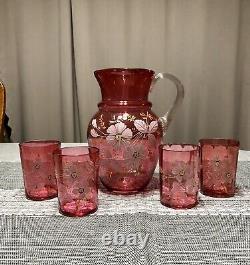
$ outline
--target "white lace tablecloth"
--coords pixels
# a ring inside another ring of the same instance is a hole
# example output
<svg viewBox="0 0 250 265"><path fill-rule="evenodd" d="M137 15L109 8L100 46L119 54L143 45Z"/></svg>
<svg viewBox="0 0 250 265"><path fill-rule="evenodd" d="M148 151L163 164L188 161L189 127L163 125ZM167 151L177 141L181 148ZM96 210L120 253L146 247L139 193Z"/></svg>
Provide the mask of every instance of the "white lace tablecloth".
<svg viewBox="0 0 250 265"><path fill-rule="evenodd" d="M153 180L145 192L136 195L122 196L109 194L103 188L99 192L99 206L97 212L87 217L81 218L71 218L62 216L58 212L57 199L39 202L25 200L19 154L18 144L0 144L0 264L123 264L238 264L250 264L250 151L240 151L237 178L238 191L234 197L225 199L215 198L200 195L200 202L197 207L187 210L175 210L162 206L159 201L158 177L157 170ZM116 229L124 234L140 232L149 234L149 241L145 249L141 250L135 247L127 246L103 246L101 242L102 235L108 231L112 234ZM72 146L76 144L64 144Z"/></svg>

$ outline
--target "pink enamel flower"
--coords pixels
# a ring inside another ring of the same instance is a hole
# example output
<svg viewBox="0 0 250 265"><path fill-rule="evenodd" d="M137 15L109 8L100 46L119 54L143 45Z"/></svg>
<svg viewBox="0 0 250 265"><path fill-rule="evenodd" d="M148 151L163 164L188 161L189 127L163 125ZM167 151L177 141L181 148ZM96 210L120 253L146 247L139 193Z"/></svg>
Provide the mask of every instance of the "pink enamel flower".
<svg viewBox="0 0 250 265"><path fill-rule="evenodd" d="M129 167L135 170L139 170L138 169L142 163L143 159L147 158L147 150L144 145L139 145L133 146L133 145L126 149L124 154L127 161L128 167Z"/></svg>
<svg viewBox="0 0 250 265"><path fill-rule="evenodd" d="M106 139L112 141L116 141L119 143L123 142L132 138L132 133L131 129L127 128L125 124L122 122L118 122L120 123L117 123L108 127L107 132L109 134Z"/></svg>

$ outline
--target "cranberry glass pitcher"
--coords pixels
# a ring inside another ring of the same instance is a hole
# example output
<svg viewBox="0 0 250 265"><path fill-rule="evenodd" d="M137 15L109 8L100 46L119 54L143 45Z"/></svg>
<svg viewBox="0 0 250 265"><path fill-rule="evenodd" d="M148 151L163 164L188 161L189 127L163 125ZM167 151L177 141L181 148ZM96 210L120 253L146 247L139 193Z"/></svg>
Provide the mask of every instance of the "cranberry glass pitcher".
<svg viewBox="0 0 250 265"><path fill-rule="evenodd" d="M100 166L99 175L102 182L106 188L113 192L123 194L127 194L139 192L147 186L153 175L158 159L158 148L178 106L181 102L184 96L184 88L178 79L172 75L167 73L160 73L156 75L154 71L146 69L133 69L113 68L98 70L94 72L96 78L100 86L102 95L102 101L98 104L99 110L93 117L89 124L87 137L89 145L100 149ZM165 78L169 79L175 83L177 90L177 95L175 101L168 112L163 117L159 118L152 112L151 108L152 104L148 100L148 95L156 81Z"/></svg>

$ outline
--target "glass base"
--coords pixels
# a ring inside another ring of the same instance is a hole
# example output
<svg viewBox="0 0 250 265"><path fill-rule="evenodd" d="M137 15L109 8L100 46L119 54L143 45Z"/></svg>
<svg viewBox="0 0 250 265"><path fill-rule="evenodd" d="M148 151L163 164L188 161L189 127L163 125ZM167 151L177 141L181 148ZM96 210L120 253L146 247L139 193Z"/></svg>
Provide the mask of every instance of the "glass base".
<svg viewBox="0 0 250 265"><path fill-rule="evenodd" d="M170 208L178 210L179 208L179 210L184 209L189 209L193 208L198 205L198 201L197 200L194 204L184 205L186 206L177 205L179 206L175 205L169 204L162 201L160 201L162 205Z"/></svg>
<svg viewBox="0 0 250 265"><path fill-rule="evenodd" d="M34 196L28 195L25 191L25 197L29 200L36 201L40 201L49 200L57 197L57 192L56 194L52 194L48 196L43 196L37 197L39 196Z"/></svg>
<svg viewBox="0 0 250 265"><path fill-rule="evenodd" d="M87 203L81 204L80 202L80 204L74 201L73 202L65 203L65 204L60 206L59 208L59 212L63 215L71 217L82 217L90 214L95 212L97 209L98 208L96 204L90 202L86 204Z"/></svg>
<svg viewBox="0 0 250 265"><path fill-rule="evenodd" d="M135 190L128 191L120 190L112 190L108 189L109 192L114 195L131 195L139 193L143 191L145 189Z"/></svg>
<svg viewBox="0 0 250 265"><path fill-rule="evenodd" d="M73 217L78 218L76 217L80 218L78 217L83 217L93 213L97 211L98 208L96 208L92 210L85 213L86 214L78 215L72 214L61 210L60 208L59 210L60 214L61 214L68 217Z"/></svg>
<svg viewBox="0 0 250 265"><path fill-rule="evenodd" d="M105 185L105 184L102 180L101 182L105 188L106 188L109 193L116 195L131 195L139 193L144 191L145 189L148 185L150 181L150 179L148 182L141 187L137 189L131 189L134 187L129 187L129 188L125 186L123 188L121 185L120 189L115 188Z"/></svg>
<svg viewBox="0 0 250 265"><path fill-rule="evenodd" d="M227 198L232 197L236 194L232 193L234 194L230 193L223 193L217 192L213 190L201 190L201 193L204 195L211 197L222 198Z"/></svg>

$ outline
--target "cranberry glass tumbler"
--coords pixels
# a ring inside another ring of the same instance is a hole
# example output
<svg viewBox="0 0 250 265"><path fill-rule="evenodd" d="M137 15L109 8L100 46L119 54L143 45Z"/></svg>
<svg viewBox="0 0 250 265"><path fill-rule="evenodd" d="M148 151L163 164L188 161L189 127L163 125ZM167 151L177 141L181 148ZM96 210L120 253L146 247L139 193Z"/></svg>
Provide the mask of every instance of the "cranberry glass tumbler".
<svg viewBox="0 0 250 265"><path fill-rule="evenodd" d="M237 165L238 156L239 148L239 141L235 140L225 139L200 139L201 153L201 161L202 165L201 176L201 190L203 194L214 197L229 197L234 196L235 192L235 185Z"/></svg>
<svg viewBox="0 0 250 265"><path fill-rule="evenodd" d="M35 141L31 141L25 142L19 145L20 149L20 155L22 164L25 192L27 198L33 200L42 200L49 199L53 198L57 196L57 186L56 182L54 166L53 157L53 152L60 149L60 142L55 140L39 140Z"/></svg>
<svg viewBox="0 0 250 265"><path fill-rule="evenodd" d="M169 207L174 208L191 208L195 206L198 202L199 179L198 175L199 165L199 147L194 145L179 145L161 145L159 148L160 156L159 160L160 168L160 199L162 204Z"/></svg>
<svg viewBox="0 0 250 265"><path fill-rule="evenodd" d="M58 152L54 153L54 156L58 189L59 211L63 214L69 216L76 216L80 217L96 211L98 200L98 182L97 177L99 162L99 149L92 147L84 147L81 146L77 147L71 147L63 148Z"/></svg>

